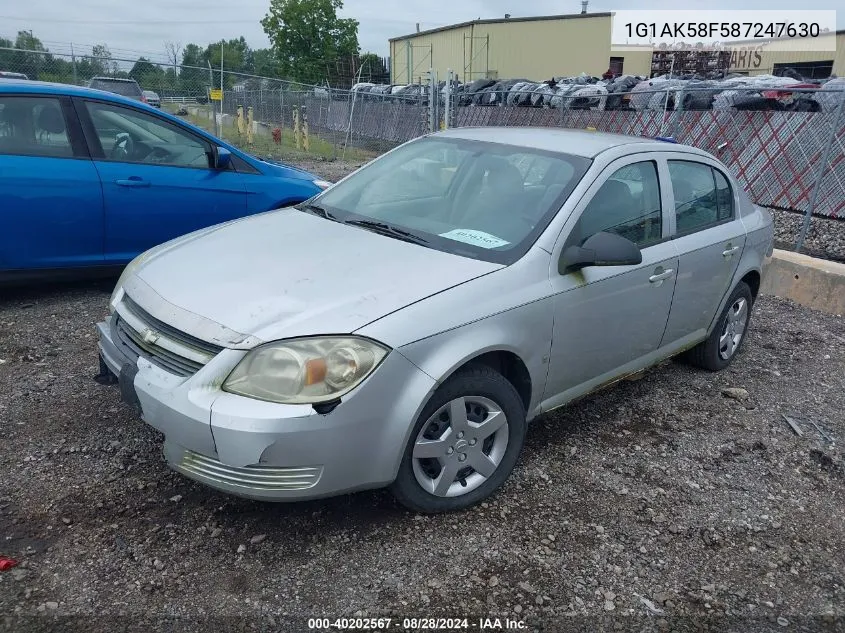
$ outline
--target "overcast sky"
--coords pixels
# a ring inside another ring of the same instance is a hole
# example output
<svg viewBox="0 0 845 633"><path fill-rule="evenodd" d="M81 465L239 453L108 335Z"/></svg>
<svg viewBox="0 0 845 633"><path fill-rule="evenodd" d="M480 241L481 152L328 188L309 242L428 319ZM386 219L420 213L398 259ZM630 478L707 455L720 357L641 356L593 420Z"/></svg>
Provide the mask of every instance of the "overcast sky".
<svg viewBox="0 0 845 633"><path fill-rule="evenodd" d="M115 57L136 57L139 52L150 52L164 59L164 41L205 43L243 35L254 49L269 45L260 23L269 5L268 0L28 0L24 2L0 2L0 36L14 37L18 30L31 29L52 51L62 52L69 41L79 45L107 43ZM414 32L417 21L425 29L478 18L499 18L510 12L514 17L580 12L580 0L345 0L342 16L359 19L359 39L362 50L388 55L388 38ZM697 9L739 8L739 3L714 0L641 0L635 4L621 0L590 0L589 12L629 9ZM745 0L741 5L743 9L799 9L793 0ZM842 0L815 0L807 9L835 9ZM837 29L845 28L845 11L839 11Z"/></svg>

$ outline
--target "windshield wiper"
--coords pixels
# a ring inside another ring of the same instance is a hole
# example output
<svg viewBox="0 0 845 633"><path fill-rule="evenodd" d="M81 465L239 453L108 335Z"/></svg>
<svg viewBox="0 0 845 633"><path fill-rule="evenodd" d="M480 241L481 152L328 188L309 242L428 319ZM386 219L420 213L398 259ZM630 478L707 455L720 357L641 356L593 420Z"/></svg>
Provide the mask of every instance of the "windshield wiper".
<svg viewBox="0 0 845 633"><path fill-rule="evenodd" d="M327 210L323 207L319 205L311 203L306 204L302 204L295 207L300 210L306 211L313 214L328 220L337 221L337 219Z"/></svg>
<svg viewBox="0 0 845 633"><path fill-rule="evenodd" d="M346 224L358 226L379 234L409 242L419 244L427 244L429 241L412 233L386 223L372 220L361 220L353 219L343 222Z"/></svg>

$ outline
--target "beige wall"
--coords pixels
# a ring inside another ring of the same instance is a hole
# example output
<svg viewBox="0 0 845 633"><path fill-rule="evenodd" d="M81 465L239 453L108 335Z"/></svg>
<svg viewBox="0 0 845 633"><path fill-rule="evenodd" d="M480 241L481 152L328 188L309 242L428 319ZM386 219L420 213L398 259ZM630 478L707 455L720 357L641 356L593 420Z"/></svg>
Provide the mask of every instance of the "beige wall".
<svg viewBox="0 0 845 633"><path fill-rule="evenodd" d="M610 54L612 56L623 57L623 74L650 77L653 51L651 47L614 47Z"/></svg>
<svg viewBox="0 0 845 633"><path fill-rule="evenodd" d="M804 50L805 44L800 40L781 41L774 44L741 43L731 47L732 52L730 72L746 72L751 75L771 74L774 68L774 64L834 60L833 73L841 77L845 72L845 34L834 35L830 34L830 38L835 39L836 51L810 51Z"/></svg>
<svg viewBox="0 0 845 633"><path fill-rule="evenodd" d="M607 16L550 20L514 21L469 25L391 42L391 74L393 83L408 83L408 62L411 61L411 80L416 81L427 72L430 66L437 70L439 78L443 80L449 67L466 81L492 76L500 79L523 78L541 81L556 76L569 76L583 73L600 76L608 69L610 52L611 17ZM408 42L414 46L409 52Z"/></svg>

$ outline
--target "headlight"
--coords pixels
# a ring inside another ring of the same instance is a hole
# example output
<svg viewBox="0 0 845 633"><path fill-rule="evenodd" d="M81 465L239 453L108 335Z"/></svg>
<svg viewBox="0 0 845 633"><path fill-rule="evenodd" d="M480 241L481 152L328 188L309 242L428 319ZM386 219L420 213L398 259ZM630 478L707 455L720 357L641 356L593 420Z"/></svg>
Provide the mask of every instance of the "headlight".
<svg viewBox="0 0 845 633"><path fill-rule="evenodd" d="M123 270L111 295L109 303L109 312L113 314L117 305L121 300L123 296L123 287L126 281L134 272L142 262L145 253L142 254L133 259Z"/></svg>
<svg viewBox="0 0 845 633"><path fill-rule="evenodd" d="M320 188L324 190L330 187L332 184L331 182L323 180L316 180L312 182Z"/></svg>
<svg viewBox="0 0 845 633"><path fill-rule="evenodd" d="M387 354L389 349L368 339L350 336L333 336L296 339L267 344L252 350L235 368L223 384L223 389L228 392L266 401L289 404L314 404L334 400L347 393L365 379L379 364Z"/></svg>

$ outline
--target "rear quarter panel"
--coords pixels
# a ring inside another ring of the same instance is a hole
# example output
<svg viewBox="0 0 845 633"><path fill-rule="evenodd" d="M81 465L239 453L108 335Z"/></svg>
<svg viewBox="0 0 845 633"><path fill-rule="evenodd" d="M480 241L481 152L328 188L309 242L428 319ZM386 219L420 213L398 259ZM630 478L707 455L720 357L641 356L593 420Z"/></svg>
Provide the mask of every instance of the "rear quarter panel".
<svg viewBox="0 0 845 633"><path fill-rule="evenodd" d="M753 204L747 194L740 187L740 218L746 230L746 243L738 266L731 284L708 331L712 330L728 299L730 294L739 282L747 275L752 272L758 273L762 279L766 266L773 254L774 234L773 218L771 213L763 207Z"/></svg>

